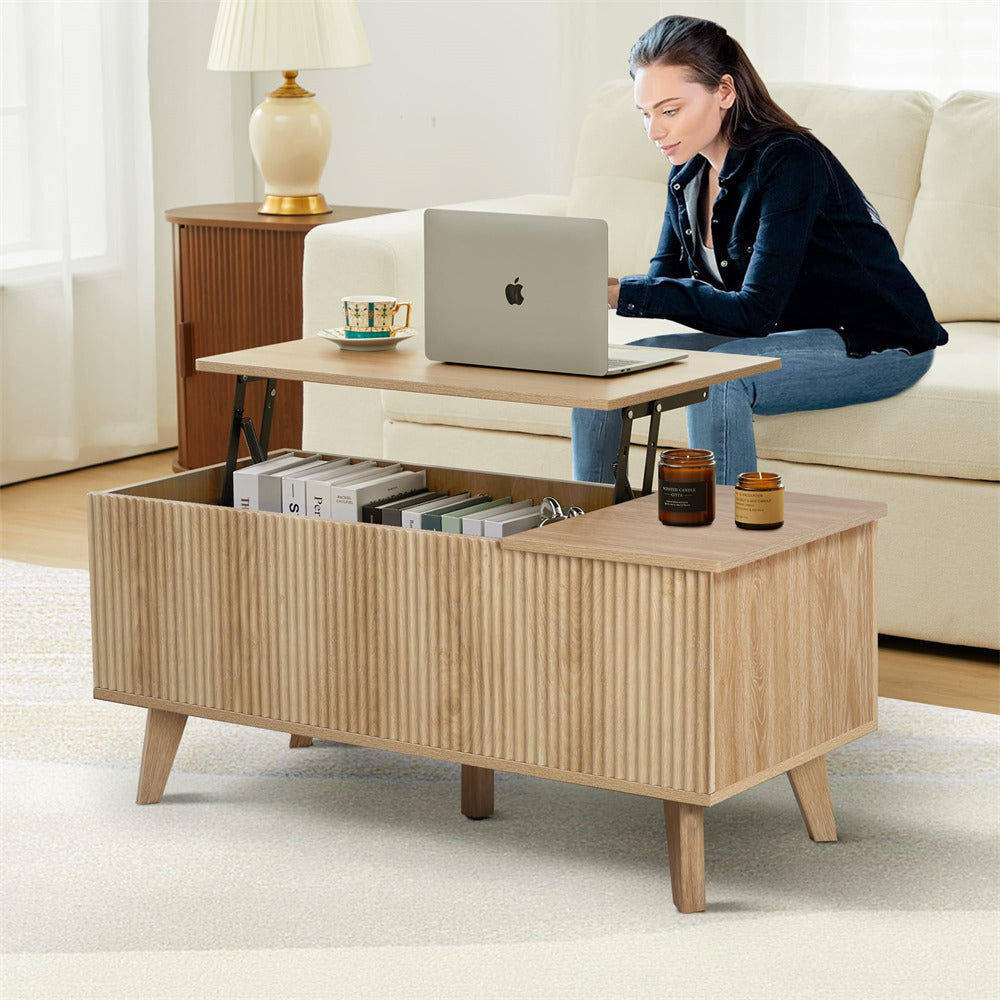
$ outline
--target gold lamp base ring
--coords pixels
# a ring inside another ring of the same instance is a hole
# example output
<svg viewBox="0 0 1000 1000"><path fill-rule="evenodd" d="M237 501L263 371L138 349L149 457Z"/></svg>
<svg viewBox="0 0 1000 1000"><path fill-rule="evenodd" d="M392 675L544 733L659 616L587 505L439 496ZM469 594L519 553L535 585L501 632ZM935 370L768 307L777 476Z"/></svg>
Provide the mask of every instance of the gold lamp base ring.
<svg viewBox="0 0 1000 1000"><path fill-rule="evenodd" d="M264 201L258 210L258 214L271 215L305 215L328 214L331 210L322 194L300 196L267 195Z"/></svg>

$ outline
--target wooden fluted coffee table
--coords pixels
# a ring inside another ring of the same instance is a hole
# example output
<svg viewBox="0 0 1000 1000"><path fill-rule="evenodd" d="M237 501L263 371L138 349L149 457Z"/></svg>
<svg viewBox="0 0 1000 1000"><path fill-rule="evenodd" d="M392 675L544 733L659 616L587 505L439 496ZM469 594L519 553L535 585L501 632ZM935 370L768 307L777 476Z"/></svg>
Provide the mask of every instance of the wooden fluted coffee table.
<svg viewBox="0 0 1000 1000"><path fill-rule="evenodd" d="M718 489L716 523L702 528L664 528L657 522L655 495L610 507L611 488L479 474L474 487L505 496L514 483L583 504L587 515L500 540L375 525L310 520L213 506L222 474L219 467L91 497L95 697L149 709L138 801L159 801L188 715L426 756L462 764L462 813L477 819L493 813L493 770L506 770L663 799L674 902L684 913L705 908L703 809L786 771L813 840L836 839L823 754L877 728L875 525L884 505L788 494L785 527L773 532L743 532L733 524L733 489ZM467 474L429 469L428 484L437 490ZM351 601L337 599L325 580L351 590Z"/></svg>
<svg viewBox="0 0 1000 1000"><path fill-rule="evenodd" d="M615 504L623 488L427 467L427 487L539 498L549 494L588 513L501 540L219 507L226 468L218 466L89 497L95 697L148 709L138 802L160 801L188 714L291 733L301 745L314 736L460 763L463 814L479 820L492 814L495 769L649 796L664 801L673 901L685 913L705 908L703 809L786 772L812 839L837 839L823 755L877 728L876 537L885 505L788 492L782 529L744 532L733 524L733 488L719 487L714 525L671 529L658 524L655 494ZM707 371L715 356L697 357L688 369L638 373L615 381L468 372L400 356L395 367L343 356L309 341L200 360L199 368L261 377L366 384L494 398L499 391L532 403L549 387L560 403L608 409L662 399L667 405L758 362L726 355L727 370Z"/></svg>

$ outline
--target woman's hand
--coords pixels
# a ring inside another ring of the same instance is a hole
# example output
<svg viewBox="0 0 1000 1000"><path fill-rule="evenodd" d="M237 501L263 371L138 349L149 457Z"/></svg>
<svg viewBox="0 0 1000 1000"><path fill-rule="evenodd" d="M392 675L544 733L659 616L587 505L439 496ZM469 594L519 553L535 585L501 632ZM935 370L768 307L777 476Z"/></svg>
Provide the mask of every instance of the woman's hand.
<svg viewBox="0 0 1000 1000"><path fill-rule="evenodd" d="M620 288L619 280L614 278L608 277L608 304L611 309L617 310Z"/></svg>

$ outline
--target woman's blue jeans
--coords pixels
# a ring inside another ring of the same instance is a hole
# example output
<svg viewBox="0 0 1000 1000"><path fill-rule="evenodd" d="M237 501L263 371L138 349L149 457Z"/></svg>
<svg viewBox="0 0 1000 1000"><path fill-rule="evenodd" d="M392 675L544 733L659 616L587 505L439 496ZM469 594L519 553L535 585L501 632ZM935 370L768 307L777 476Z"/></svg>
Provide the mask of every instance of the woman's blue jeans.
<svg viewBox="0 0 1000 1000"><path fill-rule="evenodd" d="M890 398L915 384L930 368L935 351L931 350L912 356L902 349L891 349L862 358L848 357L843 339L832 328L775 332L763 338L731 338L703 333L675 333L633 341L636 345L780 358L782 368L712 386L705 401L686 408L689 447L712 450L716 458L716 481L722 485L735 485L739 473L757 471L753 413L768 415L845 406ZM572 410L573 477L578 481L614 483L613 466L620 443L622 424L621 411Z"/></svg>

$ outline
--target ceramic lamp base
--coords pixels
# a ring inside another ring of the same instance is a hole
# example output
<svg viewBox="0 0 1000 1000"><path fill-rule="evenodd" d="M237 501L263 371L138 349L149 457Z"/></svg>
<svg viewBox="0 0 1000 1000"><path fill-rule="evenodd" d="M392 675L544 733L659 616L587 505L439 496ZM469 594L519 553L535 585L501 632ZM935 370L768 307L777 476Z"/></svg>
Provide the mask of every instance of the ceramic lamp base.
<svg viewBox="0 0 1000 1000"><path fill-rule="evenodd" d="M330 148L331 128L327 113L311 94L291 82L269 95L252 113L249 126L250 145L265 183L265 200L258 212L270 215L303 215L322 214L330 211L323 196L317 193L320 189L320 180ZM290 71L285 78L296 74Z"/></svg>

